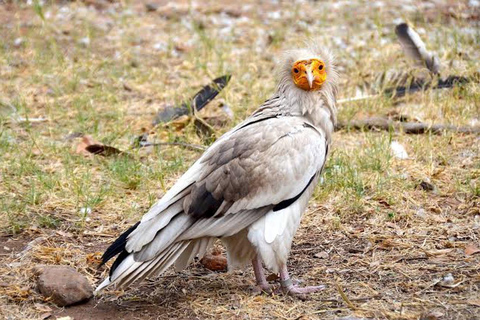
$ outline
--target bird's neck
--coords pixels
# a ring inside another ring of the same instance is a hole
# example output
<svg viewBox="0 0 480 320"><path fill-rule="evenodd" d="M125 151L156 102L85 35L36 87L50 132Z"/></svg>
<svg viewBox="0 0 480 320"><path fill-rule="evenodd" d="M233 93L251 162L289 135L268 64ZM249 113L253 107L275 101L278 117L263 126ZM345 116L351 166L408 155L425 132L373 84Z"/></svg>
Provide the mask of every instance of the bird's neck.
<svg viewBox="0 0 480 320"><path fill-rule="evenodd" d="M295 88L289 88L289 90L283 90L279 87L278 94L281 96L284 103L281 104L284 111L293 116L301 116L307 119L310 123L324 131L328 140L330 140L333 133L336 122L336 115L337 111L336 106L336 100L334 90L323 89L317 92L308 92Z"/></svg>

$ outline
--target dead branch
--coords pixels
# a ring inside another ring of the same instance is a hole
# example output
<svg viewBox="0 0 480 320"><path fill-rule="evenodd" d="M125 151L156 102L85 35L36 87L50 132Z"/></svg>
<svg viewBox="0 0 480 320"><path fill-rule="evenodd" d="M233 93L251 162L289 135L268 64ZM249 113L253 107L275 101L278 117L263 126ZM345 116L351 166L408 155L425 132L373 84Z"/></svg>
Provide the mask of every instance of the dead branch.
<svg viewBox="0 0 480 320"><path fill-rule="evenodd" d="M480 126L473 127L448 125L442 124L430 124L419 122L399 122L391 120L387 118L379 117L373 117L361 120L353 120L345 122L339 122L336 126L336 130L344 129L365 130L380 130L402 132L409 134L418 134L431 133L438 134L446 131L450 131L462 133L472 133L476 134L480 133Z"/></svg>
<svg viewBox="0 0 480 320"><path fill-rule="evenodd" d="M144 143L139 147L148 147L153 146L151 147L160 146L178 146L182 147L196 151L205 151L206 149L206 147L200 145L183 143L179 142L164 142L154 143L150 143L146 142L148 143Z"/></svg>

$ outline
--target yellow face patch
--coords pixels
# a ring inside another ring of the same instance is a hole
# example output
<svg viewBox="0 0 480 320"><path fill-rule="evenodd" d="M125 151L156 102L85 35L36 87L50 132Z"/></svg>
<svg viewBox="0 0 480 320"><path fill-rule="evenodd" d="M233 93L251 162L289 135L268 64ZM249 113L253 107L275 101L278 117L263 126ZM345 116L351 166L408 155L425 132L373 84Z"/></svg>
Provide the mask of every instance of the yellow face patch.
<svg viewBox="0 0 480 320"><path fill-rule="evenodd" d="M312 59L308 60L300 60L295 62L292 67L292 77L294 82L297 87L303 90L308 91L312 91L319 90L324 82L325 82L327 77L325 69L325 65L323 61L316 59Z"/></svg>

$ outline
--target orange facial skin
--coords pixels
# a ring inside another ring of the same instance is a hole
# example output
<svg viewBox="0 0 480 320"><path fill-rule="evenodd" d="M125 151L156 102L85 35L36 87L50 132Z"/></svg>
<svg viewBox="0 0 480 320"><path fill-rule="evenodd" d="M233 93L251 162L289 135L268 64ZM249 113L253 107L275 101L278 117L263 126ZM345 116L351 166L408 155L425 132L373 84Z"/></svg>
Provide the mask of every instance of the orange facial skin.
<svg viewBox="0 0 480 320"><path fill-rule="evenodd" d="M308 60L301 60L297 61L293 64L292 71L292 77L294 82L297 87L303 90L308 91L312 91L319 90L322 86L322 85L326 80L327 75L326 74L325 65L323 61L316 59L312 59Z"/></svg>

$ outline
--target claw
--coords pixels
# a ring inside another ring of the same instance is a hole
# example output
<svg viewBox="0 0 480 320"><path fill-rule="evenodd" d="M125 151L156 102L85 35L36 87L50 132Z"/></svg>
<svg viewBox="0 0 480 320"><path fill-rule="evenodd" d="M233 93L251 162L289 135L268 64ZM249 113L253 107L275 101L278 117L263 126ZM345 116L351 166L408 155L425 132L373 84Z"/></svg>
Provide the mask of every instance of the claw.
<svg viewBox="0 0 480 320"><path fill-rule="evenodd" d="M254 291L259 293L264 292L268 293L269 294L273 293L275 289L274 285L269 284L267 280L263 271L263 268L261 259L259 255L256 255L252 262L253 267L257 283L257 284Z"/></svg>
<svg viewBox="0 0 480 320"><path fill-rule="evenodd" d="M259 293L264 293L271 294L275 292L275 286L271 284L265 283L261 284L257 283L257 284L255 287L254 292Z"/></svg>
<svg viewBox="0 0 480 320"><path fill-rule="evenodd" d="M296 296L299 295L303 295L305 294L317 292L322 290L326 288L324 285L314 286L301 287L294 285L292 285L288 287L283 287L284 292L287 294Z"/></svg>
<svg viewBox="0 0 480 320"><path fill-rule="evenodd" d="M280 282L283 293L302 298L305 298L306 294L317 292L326 288L324 285L313 286L301 287L298 285L301 281L296 280L292 280L289 275L286 265L281 268L280 275L281 280Z"/></svg>

